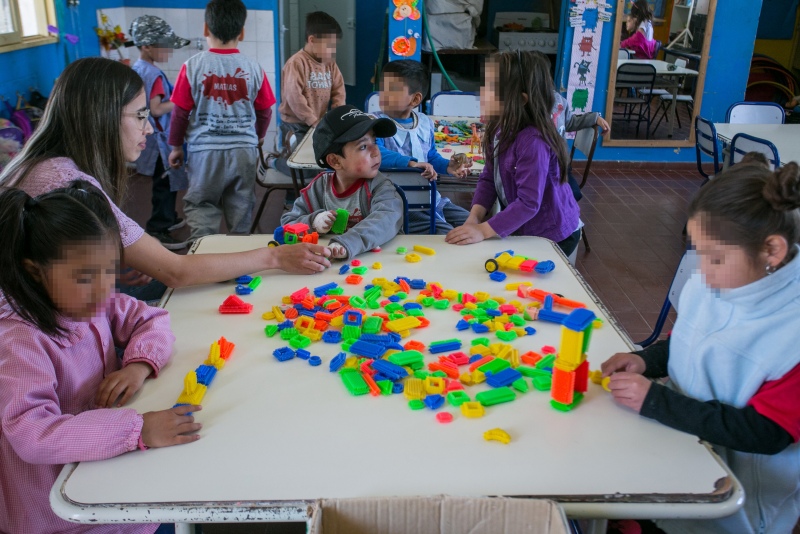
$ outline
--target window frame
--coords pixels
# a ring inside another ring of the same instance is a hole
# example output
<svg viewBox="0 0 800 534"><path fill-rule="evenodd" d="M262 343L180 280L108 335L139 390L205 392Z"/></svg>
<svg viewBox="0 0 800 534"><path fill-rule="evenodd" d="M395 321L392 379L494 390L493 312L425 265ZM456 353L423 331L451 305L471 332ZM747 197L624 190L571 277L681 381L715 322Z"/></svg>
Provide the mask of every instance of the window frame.
<svg viewBox="0 0 800 534"><path fill-rule="evenodd" d="M14 31L9 33L0 34L0 54L17 50L54 43L58 42L58 37L48 33L42 33L27 37L23 37L22 32L22 26L20 12L19 0L8 0L11 7ZM45 32L48 25L54 26L57 24L54 0L35 0L37 13L45 15L44 28ZM37 21L41 26L41 22L37 17Z"/></svg>

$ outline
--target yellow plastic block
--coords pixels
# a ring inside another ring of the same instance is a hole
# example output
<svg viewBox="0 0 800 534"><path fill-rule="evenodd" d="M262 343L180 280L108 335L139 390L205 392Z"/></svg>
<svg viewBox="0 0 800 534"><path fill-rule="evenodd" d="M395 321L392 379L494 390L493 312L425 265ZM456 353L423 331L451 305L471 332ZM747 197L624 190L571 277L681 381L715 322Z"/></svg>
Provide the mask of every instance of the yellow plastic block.
<svg viewBox="0 0 800 534"><path fill-rule="evenodd" d="M191 371L185 376L184 383L184 389L177 400L177 404L187 404L198 405L202 403L207 388L205 385L197 383L197 376L195 372Z"/></svg>
<svg viewBox="0 0 800 534"><path fill-rule="evenodd" d="M519 312L523 311L524 307L523 303L520 303L522 302L515 300L513 300L508 302L508 304L515 306Z"/></svg>
<svg viewBox="0 0 800 534"><path fill-rule="evenodd" d="M495 258L495 259L500 267L506 267L510 261L514 259L514 256L511 256L508 252L504 252Z"/></svg>
<svg viewBox="0 0 800 534"><path fill-rule="evenodd" d="M462 384L467 385L473 385L473 381L471 373L467 372L460 374L459 380Z"/></svg>
<svg viewBox="0 0 800 534"><path fill-rule="evenodd" d="M507 300L503 297L499 296L492 296L491 299L496 301L497 303L501 305L505 303L506 301Z"/></svg>
<svg viewBox="0 0 800 534"><path fill-rule="evenodd" d="M464 308L471 310L477 309L477 305L474 303L470 302L465 304L464 303Z"/></svg>
<svg viewBox="0 0 800 534"><path fill-rule="evenodd" d="M271 320L275 318L275 314L271 311L267 311L262 314L262 319L267 320Z"/></svg>
<svg viewBox="0 0 800 534"><path fill-rule="evenodd" d="M410 263L414 263L418 262L422 259L421 258L418 254L414 253L410 253L405 256L406 261Z"/></svg>
<svg viewBox="0 0 800 534"><path fill-rule="evenodd" d="M520 266L526 259L520 256L515 256L507 259L505 263L506 267L511 269L518 270Z"/></svg>
<svg viewBox="0 0 800 534"><path fill-rule="evenodd" d="M588 376L591 381L595 384L600 385L602 380L602 371L600 370L596 370L594 371L590 371Z"/></svg>
<svg viewBox="0 0 800 534"><path fill-rule="evenodd" d="M212 342L208 357L203 364L213 366L218 370L222 369L225 364L225 360L221 358L220 353L220 347L218 342Z"/></svg>
<svg viewBox="0 0 800 534"><path fill-rule="evenodd" d="M610 377L606 377L601 379L601 385L606 392L611 392L609 385L610 381Z"/></svg>
<svg viewBox="0 0 800 534"><path fill-rule="evenodd" d="M406 338L410 336L410 330L402 330L398 332L395 332L402 337L400 338Z"/></svg>
<svg viewBox="0 0 800 534"><path fill-rule="evenodd" d="M387 289L391 289L395 292L401 291L403 289L400 285L393 281L387 281L387 282L384 287Z"/></svg>
<svg viewBox="0 0 800 534"><path fill-rule="evenodd" d="M344 366L346 368L357 368L358 364L358 358L355 356L350 356L346 358Z"/></svg>
<svg viewBox="0 0 800 534"><path fill-rule="evenodd" d="M378 278L374 278L371 283L375 286L381 287L382 288L387 284L388 280L385 278L380 277Z"/></svg>
<svg viewBox="0 0 800 534"><path fill-rule="evenodd" d="M526 286L531 287L532 283L527 281L525 282L519 282L506 284L505 289L507 290L511 290L515 291L521 286Z"/></svg>
<svg viewBox="0 0 800 534"><path fill-rule="evenodd" d="M511 329L513 331L520 337L527 335L527 333L524 328L518 327L516 327Z"/></svg>
<svg viewBox="0 0 800 534"><path fill-rule="evenodd" d="M511 354L509 361L511 364L512 368L517 368L520 364L521 363L519 350L515 348L513 348Z"/></svg>
<svg viewBox="0 0 800 534"><path fill-rule="evenodd" d="M502 349L505 345L504 343L496 342L497 343L492 343L488 346L490 350L493 355L497 355Z"/></svg>
<svg viewBox="0 0 800 534"><path fill-rule="evenodd" d="M486 292L480 291L478 292L477 292L473 295L479 303L480 302L484 302L490 298L490 294Z"/></svg>
<svg viewBox="0 0 800 534"><path fill-rule="evenodd" d="M565 362L576 365L581 363L585 359L582 354L583 346L583 340L584 336L583 332L576 332L567 328L562 326L561 339L561 343L559 348L558 357Z"/></svg>
<svg viewBox="0 0 800 534"><path fill-rule="evenodd" d="M340 315L332 318L330 322L331 326L336 327L340 327L344 325L343 320L344 320L342 315Z"/></svg>
<svg viewBox="0 0 800 534"><path fill-rule="evenodd" d="M406 331L412 328L416 328L420 326L421 322L416 317L411 316L398 319L392 321L386 322L386 328L391 331L396 332Z"/></svg>
<svg viewBox="0 0 800 534"><path fill-rule="evenodd" d="M308 316L304 315L297 318L294 323L294 327L299 330L303 330L313 328L315 324L315 320Z"/></svg>
<svg viewBox="0 0 800 534"><path fill-rule="evenodd" d="M449 289L442 291L441 297L448 300L452 301L458 299L458 292L454 290L450 289Z"/></svg>
<svg viewBox="0 0 800 534"><path fill-rule="evenodd" d="M604 323L603 322L603 321L599 319L595 319L592 323L593 330L594 329L598 329L602 327Z"/></svg>
<svg viewBox="0 0 800 534"><path fill-rule="evenodd" d="M445 385L444 379L440 377L429 376L424 379L425 389L428 394L440 394L444 391Z"/></svg>
<svg viewBox="0 0 800 534"><path fill-rule="evenodd" d="M404 395L408 400L422 400L426 396L425 385L421 379L412 377L405 380Z"/></svg>
<svg viewBox="0 0 800 534"><path fill-rule="evenodd" d="M475 384L479 384L485 382L486 378L485 379L485 374L481 371L477 369L471 372L473 383Z"/></svg>
<svg viewBox="0 0 800 534"><path fill-rule="evenodd" d="M321 340L323 334L324 333L314 328L310 328L302 331L303 334L314 342Z"/></svg>
<svg viewBox="0 0 800 534"><path fill-rule="evenodd" d="M285 316L280 307L276 306L272 307L272 311L274 315L275 320L280 323L284 321L285 320Z"/></svg>
<svg viewBox="0 0 800 534"><path fill-rule="evenodd" d="M510 435L505 431L499 428L495 428L484 433L483 436L486 441L498 441L504 444L510 443L511 439Z"/></svg>
<svg viewBox="0 0 800 534"><path fill-rule="evenodd" d="M508 315L502 314L504 315L498 316L495 319L496 323L497 322L504 324L510 321Z"/></svg>
<svg viewBox="0 0 800 534"><path fill-rule="evenodd" d="M571 363L565 361L559 357L554 361L554 367L567 372L572 372L576 370L579 365L575 365Z"/></svg>
<svg viewBox="0 0 800 534"><path fill-rule="evenodd" d="M383 289L382 295L387 298L397 293L397 290L388 287Z"/></svg>
<svg viewBox="0 0 800 534"><path fill-rule="evenodd" d="M293 304L290 296L283 296L281 300L282 304L289 305Z"/></svg>
<svg viewBox="0 0 800 534"><path fill-rule="evenodd" d="M414 245L412 250L428 255L434 255L436 254L435 250L429 247L427 247L419 245Z"/></svg>
<svg viewBox="0 0 800 534"><path fill-rule="evenodd" d="M470 348L470 354L473 355L479 354L485 356L491 353L491 349L483 345L475 345Z"/></svg>
<svg viewBox="0 0 800 534"><path fill-rule="evenodd" d="M460 409L463 415L468 418L479 418L483 416L485 412L484 408L479 402L473 401L468 401L460 404Z"/></svg>
<svg viewBox="0 0 800 534"><path fill-rule="evenodd" d="M372 269L378 270L382 269L382 264L379 262L374 262L372 265Z"/></svg>
<svg viewBox="0 0 800 534"><path fill-rule="evenodd" d="M497 357L505 360L509 360L514 349L513 346L506 344L502 344L496 354Z"/></svg>

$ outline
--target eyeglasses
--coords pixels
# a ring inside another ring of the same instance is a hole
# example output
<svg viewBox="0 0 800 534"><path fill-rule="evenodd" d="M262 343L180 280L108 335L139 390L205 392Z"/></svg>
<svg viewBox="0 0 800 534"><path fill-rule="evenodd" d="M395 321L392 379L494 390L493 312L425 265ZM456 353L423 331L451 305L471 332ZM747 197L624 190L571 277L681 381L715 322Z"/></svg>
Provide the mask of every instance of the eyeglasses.
<svg viewBox="0 0 800 534"><path fill-rule="evenodd" d="M123 113L124 115L129 116L135 117L142 122L140 126L143 132L146 129L148 120L150 116L150 109L143 109L145 110L140 110L133 113Z"/></svg>

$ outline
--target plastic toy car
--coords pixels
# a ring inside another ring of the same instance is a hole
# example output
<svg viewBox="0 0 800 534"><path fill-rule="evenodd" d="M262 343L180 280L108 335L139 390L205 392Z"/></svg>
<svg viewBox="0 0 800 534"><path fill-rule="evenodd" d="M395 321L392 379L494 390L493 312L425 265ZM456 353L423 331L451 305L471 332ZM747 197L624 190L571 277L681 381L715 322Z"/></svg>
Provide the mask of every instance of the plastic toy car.
<svg viewBox="0 0 800 534"><path fill-rule="evenodd" d="M539 274L545 274L554 270L555 266L554 262L549 260L543 261L538 261L534 259L519 255L514 255L513 251L509 250L498 253L494 258L486 260L485 265L486 272L493 273L500 269L509 270L517 270L525 272L535 272Z"/></svg>
<svg viewBox="0 0 800 534"><path fill-rule="evenodd" d="M280 245L287 244L306 243L317 244L319 236L318 232L308 232L309 228L305 223L295 223L277 227L273 234L274 239L268 243L268 247L276 247Z"/></svg>

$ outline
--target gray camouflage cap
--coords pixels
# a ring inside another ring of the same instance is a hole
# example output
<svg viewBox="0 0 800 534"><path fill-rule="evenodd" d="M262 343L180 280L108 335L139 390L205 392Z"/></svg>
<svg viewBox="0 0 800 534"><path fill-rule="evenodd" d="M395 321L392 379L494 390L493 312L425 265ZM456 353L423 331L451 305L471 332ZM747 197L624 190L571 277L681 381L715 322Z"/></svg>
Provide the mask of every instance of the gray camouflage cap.
<svg viewBox="0 0 800 534"><path fill-rule="evenodd" d="M184 47L191 43L189 40L176 36L170 25L166 21L156 16L148 15L144 15L136 18L131 24L130 33L135 46L155 46L163 48L171 48L176 49Z"/></svg>

